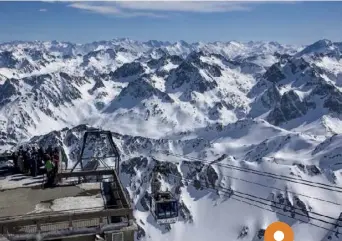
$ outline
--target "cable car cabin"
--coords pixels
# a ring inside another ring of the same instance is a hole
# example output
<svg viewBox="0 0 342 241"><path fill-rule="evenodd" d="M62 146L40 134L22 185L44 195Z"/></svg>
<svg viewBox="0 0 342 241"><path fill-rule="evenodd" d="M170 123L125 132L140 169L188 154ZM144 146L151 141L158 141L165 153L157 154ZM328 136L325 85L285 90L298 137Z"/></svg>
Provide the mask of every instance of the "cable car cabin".
<svg viewBox="0 0 342 241"><path fill-rule="evenodd" d="M152 214L155 218L158 224L170 224L175 223L178 219L178 202L173 196L170 192L159 192L152 196L151 203L151 208Z"/></svg>

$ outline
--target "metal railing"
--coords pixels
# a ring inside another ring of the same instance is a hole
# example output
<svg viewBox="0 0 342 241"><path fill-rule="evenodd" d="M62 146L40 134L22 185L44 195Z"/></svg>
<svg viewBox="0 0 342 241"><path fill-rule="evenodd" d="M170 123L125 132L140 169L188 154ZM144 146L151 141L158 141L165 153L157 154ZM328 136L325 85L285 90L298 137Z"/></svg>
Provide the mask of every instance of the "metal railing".
<svg viewBox="0 0 342 241"><path fill-rule="evenodd" d="M64 230L68 229L83 228L98 227L105 224L108 224L108 219L106 218L91 218L93 219L74 220L51 223L46 223L38 225L36 225L16 226L13 231L9 230L8 231L9 235L15 235L15 233L19 233L32 234L41 232L42 233L46 232Z"/></svg>
<svg viewBox="0 0 342 241"><path fill-rule="evenodd" d="M31 234L65 230L71 229L94 228L109 224L108 218L113 217L132 217L133 211L129 209L122 208L120 209L94 210L90 212L57 213L53 213L37 216L31 216L13 217L10 219L0 220L0 230L2 234L7 235ZM129 219L126 220L128 223Z"/></svg>
<svg viewBox="0 0 342 241"><path fill-rule="evenodd" d="M115 170L103 169L105 170L86 171L63 173L57 173L61 178L65 177L76 178L87 176L87 177L92 176L98 179L107 176L111 176L112 181L110 182L116 195L120 200L118 204L120 205L101 206L97 207L63 210L50 212L32 213L23 215L0 217L0 232L5 235L18 237L18 235L31 235L39 233L49 233L54 232L57 236L56 232L65 232L70 233L70 230L78 230L77 232L82 233L82 230L87 233L101 228L106 224L110 225L115 224L109 222L114 218L118 218L119 222L115 225L125 222L128 226L129 220L133 220L133 212L127 200L119 179L116 174Z"/></svg>
<svg viewBox="0 0 342 241"><path fill-rule="evenodd" d="M120 223L112 224L100 223L94 226L93 227L94 223L90 223L90 220L85 220L86 224L84 225L77 225L83 227L78 227L74 224L67 226L62 223L63 227L59 227L59 229L55 229L56 226L54 226L50 229L45 229L45 232L40 231L29 233L30 232L22 233L8 233L3 236L7 237L10 241L35 240L39 235L41 240L48 239L58 239L69 236L76 235L82 235L84 236L104 233L105 232L109 232L118 231L123 228L129 225L132 225L133 223L128 221L124 221Z"/></svg>
<svg viewBox="0 0 342 241"><path fill-rule="evenodd" d="M86 176L88 180L91 179L98 181L110 178L110 182L113 188L113 194L120 205L101 206L97 207L64 210L38 213L31 213L23 215L0 217L0 232L11 240L28 239L38 234L45 236L61 237L66 235L85 234L91 234L99 232L103 229L114 230L119 227L123 227L128 226L133 218L133 213L120 181L115 170L107 167L99 170L82 170L75 172L59 172L56 178L77 179L81 179ZM119 222L115 223L111 223L113 218L118 218ZM79 182L80 183L88 182L85 179Z"/></svg>
<svg viewBox="0 0 342 241"><path fill-rule="evenodd" d="M71 215L79 213L88 213L101 210L104 210L105 207L103 206L93 206L95 207L85 208L78 208L61 210L55 211L51 211L36 213L30 213L22 215L6 216L1 216L0 219L0 226L2 222L19 219L24 219L28 217L42 217L54 214L60 214ZM118 209L119 207L119 205L109 205L111 206L106 206L107 209Z"/></svg>

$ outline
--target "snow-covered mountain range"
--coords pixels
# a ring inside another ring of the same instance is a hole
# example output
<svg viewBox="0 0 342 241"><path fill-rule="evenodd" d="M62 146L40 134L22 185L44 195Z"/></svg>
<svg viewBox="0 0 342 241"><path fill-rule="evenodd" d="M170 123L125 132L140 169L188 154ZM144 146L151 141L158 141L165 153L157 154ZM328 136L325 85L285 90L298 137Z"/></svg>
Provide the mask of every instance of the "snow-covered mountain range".
<svg viewBox="0 0 342 241"><path fill-rule="evenodd" d="M75 161L79 150L82 133L90 126L113 131L115 141L119 147L123 161L120 175L133 201L135 208L135 216L140 227L139 240L165 240L230 240L257 241L262 240L263 230L272 222L278 220L288 222L294 230L296 240L320 241L342 240L341 235L336 235L336 224L341 212L342 197L340 192L302 184L293 178L341 186L342 123L342 43L323 40L301 47L280 44L275 42L240 42L188 43L181 41L174 43L157 41L139 42L128 39L116 39L79 45L65 42L16 42L0 44L0 150L7 150L27 141L45 145L59 143L65 150L71 163ZM155 164L166 165L162 184L176 192L182 202L181 219L168 230L156 225L146 208L145 192L149 190L150 172ZM188 183L185 179L196 180L216 189L222 187L219 192ZM241 171L245 168L276 174L278 178ZM259 196L264 204L254 202ZM279 175L291 177L282 180ZM203 165L216 160L215 164Z"/></svg>

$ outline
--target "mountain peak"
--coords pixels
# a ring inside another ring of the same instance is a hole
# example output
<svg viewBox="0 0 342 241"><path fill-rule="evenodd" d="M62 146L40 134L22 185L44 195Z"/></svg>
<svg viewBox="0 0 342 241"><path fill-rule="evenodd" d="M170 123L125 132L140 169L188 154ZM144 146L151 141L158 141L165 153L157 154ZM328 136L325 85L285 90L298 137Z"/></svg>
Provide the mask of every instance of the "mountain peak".
<svg viewBox="0 0 342 241"><path fill-rule="evenodd" d="M327 55L332 54L338 56L339 56L339 47L334 44L331 40L325 39L321 39L323 40L319 40L312 44L307 46L301 51L299 53L298 52L296 56L311 55L318 55L316 54L323 55Z"/></svg>

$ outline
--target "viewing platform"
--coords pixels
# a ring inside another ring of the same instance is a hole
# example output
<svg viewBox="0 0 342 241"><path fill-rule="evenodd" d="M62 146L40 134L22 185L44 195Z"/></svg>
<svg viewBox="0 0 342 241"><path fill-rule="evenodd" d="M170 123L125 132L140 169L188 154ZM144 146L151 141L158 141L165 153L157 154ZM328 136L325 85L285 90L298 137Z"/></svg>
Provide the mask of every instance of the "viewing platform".
<svg viewBox="0 0 342 241"><path fill-rule="evenodd" d="M79 171L69 172L65 170L57 174L58 183L55 187L49 188L44 187L44 176L30 177L20 174L14 175L4 172L0 174L0 190L1 194L0 203L0 237L5 240L76 240L85 241L89 240L126 241L134 241L134 233L137 228L133 216L133 211L115 170L113 169L97 169L99 170Z"/></svg>

